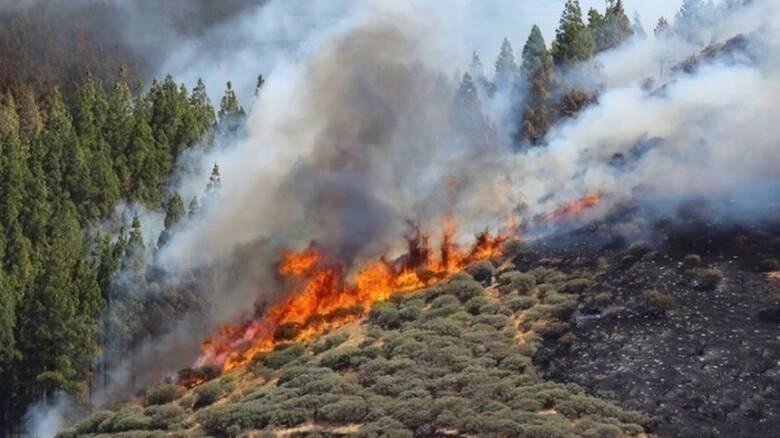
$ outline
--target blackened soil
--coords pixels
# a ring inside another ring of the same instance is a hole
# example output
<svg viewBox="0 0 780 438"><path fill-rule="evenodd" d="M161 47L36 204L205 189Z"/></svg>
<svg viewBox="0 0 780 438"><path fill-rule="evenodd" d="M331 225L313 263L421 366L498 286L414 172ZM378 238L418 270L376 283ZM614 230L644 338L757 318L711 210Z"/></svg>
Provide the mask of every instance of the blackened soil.
<svg viewBox="0 0 780 438"><path fill-rule="evenodd" d="M592 286L580 296L578 312L571 318L572 331L578 340L569 348L549 340L536 357L547 378L580 384L596 394L606 395L658 417L657 435L675 437L780 437L780 276L771 273L772 261L780 258L780 234L775 230L715 230L699 225L680 229L668 226L652 239L656 243L616 249L612 246L588 247L580 236L573 236L569 245L539 245L533 256L523 255L526 265L535 265L543 257L556 260L560 271L582 271L583 260L597 260L585 265L594 280ZM714 288L707 284L706 275L714 275L709 269L719 270L723 278ZM660 304L647 298L652 289L671 299ZM701 262L695 257L685 257L695 253L701 257Z"/></svg>

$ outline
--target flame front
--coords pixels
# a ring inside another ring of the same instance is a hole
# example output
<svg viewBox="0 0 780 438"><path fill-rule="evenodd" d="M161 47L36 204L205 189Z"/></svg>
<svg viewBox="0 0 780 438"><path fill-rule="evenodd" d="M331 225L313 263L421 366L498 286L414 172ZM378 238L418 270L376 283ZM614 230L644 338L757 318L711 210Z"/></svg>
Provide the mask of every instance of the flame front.
<svg viewBox="0 0 780 438"><path fill-rule="evenodd" d="M302 251L282 251L277 273L295 286L253 319L237 325L223 327L217 334L202 343L202 354L195 365L220 364L227 371L248 363L256 353L270 351L280 342L305 341L329 329L337 328L357 319L375 302L388 300L391 295L420 289L440 281L450 274L463 270L471 262L501 256L505 242L519 238L517 217L510 215L509 224L503 232L492 234L486 231L477 235L474 243L469 248L461 248L454 241L458 231L452 218L447 218L443 227L440 247L435 252L429 248L429 236L421 233L416 224L410 222L413 232L406 236L407 252L392 262L382 257L359 270L352 280L348 281L340 263L328 263L317 247L311 246ZM592 193L580 199L563 205L544 217L546 222L557 222L571 218L599 203L601 199L600 193Z"/></svg>
<svg viewBox="0 0 780 438"><path fill-rule="evenodd" d="M305 341L328 329L337 328L358 318L375 302L388 300L391 295L419 289L439 281L451 273L462 270L471 262L500 255L503 243L514 237L516 229L510 228L499 234L481 233L470 248L462 249L453 242L456 232L454 221L447 219L442 234L442 243L438 254L428 248L428 238L415 227L413 233L407 236L408 252L391 263L383 257L359 270L351 282L346 281L342 267L338 264L328 264L315 245L298 252L283 250L277 270L280 276L298 285L269 307L256 318L238 325L224 327L213 337L202 343L202 355L196 364L220 364L227 371L248 363L256 353L272 350L277 343L289 341Z"/></svg>

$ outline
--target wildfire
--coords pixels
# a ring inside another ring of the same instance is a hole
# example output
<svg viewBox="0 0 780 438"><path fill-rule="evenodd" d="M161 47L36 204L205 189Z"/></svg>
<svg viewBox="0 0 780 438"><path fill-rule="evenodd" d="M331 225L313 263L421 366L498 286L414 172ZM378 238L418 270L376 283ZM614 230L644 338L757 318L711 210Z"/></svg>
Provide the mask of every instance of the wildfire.
<svg viewBox="0 0 780 438"><path fill-rule="evenodd" d="M441 280L451 273L462 270L471 262L500 255L503 243L513 238L514 228L495 235L488 232L480 233L471 248L461 248L453 242L456 232L454 221L447 219L442 234L442 243L438 253L429 249L427 237L414 225L414 232L406 236L408 249L406 254L392 262L383 257L359 270L352 281L346 281L341 264L328 262L314 245L300 252L283 251L276 271L283 277L298 286L271 305L254 319L235 326L224 327L213 337L202 343L202 355L197 364L222 364L225 372L248 363L256 353L272 350L279 342L308 340L329 328L333 329L357 319L373 303L389 299L391 295L419 289Z"/></svg>
<svg viewBox="0 0 780 438"><path fill-rule="evenodd" d="M406 253L392 261L382 257L359 270L350 281L339 262L329 262L314 244L301 251L282 251L276 271L289 287L290 292L279 294L280 298L263 310L256 312L255 318L237 325L223 327L217 334L202 343L202 354L196 365L215 364L227 371L248 363L256 353L269 351L282 342L309 340L328 329L335 329L357 319L375 302L388 300L393 294L417 290L440 281L450 274L461 271L472 262L500 256L505 243L519 237L517 216L510 214L509 225L501 232L493 234L486 231L477 235L473 245L463 249L454 242L457 232L454 220L448 217L443 226L439 251L429 248L429 236L422 233L417 225L410 222L412 232L405 236L407 243ZM572 217L597 204L602 199L598 193L592 193L579 200L561 206L545 217L546 221L555 222Z"/></svg>
<svg viewBox="0 0 780 438"><path fill-rule="evenodd" d="M551 222L556 222L576 216L585 210L593 207L601 201L601 194L597 192L592 192L580 199L569 202L557 208L545 218Z"/></svg>

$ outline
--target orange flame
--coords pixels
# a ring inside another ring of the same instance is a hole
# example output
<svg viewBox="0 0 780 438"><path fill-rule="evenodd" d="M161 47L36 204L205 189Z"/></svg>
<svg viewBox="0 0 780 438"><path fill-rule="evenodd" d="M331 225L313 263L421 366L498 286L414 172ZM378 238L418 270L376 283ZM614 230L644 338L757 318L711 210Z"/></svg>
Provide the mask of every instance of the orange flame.
<svg viewBox="0 0 780 438"><path fill-rule="evenodd" d="M357 319L375 302L388 300L393 294L416 290L440 281L450 274L463 270L469 263L500 256L505 243L513 239L519 239L518 220L515 214L510 214L508 227L500 233L492 234L487 231L478 234L474 243L468 248L462 250L454 241L458 230L452 217L446 218L442 231L441 244L438 253L430 250L428 236L421 233L416 224L410 222L413 232L406 236L407 253L391 262L382 257L359 270L351 282L347 281L341 265L337 263L329 264L315 246L311 246L303 251L283 251L277 269L279 275L297 285L291 292L285 294L253 319L234 326L225 326L212 337L202 343L202 354L196 365L221 364L225 371L247 364L256 353L270 351L279 343L291 341L306 341L329 329L335 329ZM601 199L600 193L592 193L581 199L565 204L546 216L547 221L557 221L572 217L597 204Z"/></svg>
<svg viewBox="0 0 780 438"><path fill-rule="evenodd" d="M454 221L448 219L445 223L439 257L428 250L428 238L415 227L415 232L407 237L408 252L393 263L381 258L358 271L351 283L346 282L340 265L326 263L321 253L313 246L299 252L283 251L277 270L281 277L300 282L300 286L273 304L258 318L236 326L224 326L216 335L202 343L202 355L197 364L222 364L225 372L248 363L256 353L272 350L279 342L308 340L327 329L337 328L360 317L363 311L376 302L388 300L391 295L423 288L442 279L452 272L460 271L471 262L500 255L502 245L512 236L500 234L495 236L485 232L478 235L475 243L467 250L460 249L453 241L456 231Z"/></svg>
<svg viewBox="0 0 780 438"><path fill-rule="evenodd" d="M557 222L562 220L571 218L580 214L585 210L593 207L601 201L601 194L597 192L593 192L588 194L581 199L569 202L557 208L551 213L547 217L546 219L551 222Z"/></svg>

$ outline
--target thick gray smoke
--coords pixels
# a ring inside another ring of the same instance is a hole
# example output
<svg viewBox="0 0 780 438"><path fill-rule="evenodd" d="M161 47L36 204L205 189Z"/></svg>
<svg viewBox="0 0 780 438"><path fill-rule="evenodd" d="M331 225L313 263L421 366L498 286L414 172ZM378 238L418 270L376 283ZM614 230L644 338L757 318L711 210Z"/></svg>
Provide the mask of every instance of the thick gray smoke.
<svg viewBox="0 0 780 438"><path fill-rule="evenodd" d="M530 218L593 192L604 194L604 201L585 215L585 220L598 218L619 203L631 200L650 210L670 211L689 199L708 199L715 214L735 220L766 218L778 198L780 135L775 126L780 107L779 6L766 0L719 18L708 33L708 43L721 44L738 35L745 35L737 57L719 51L687 72L671 69L703 48L672 36L638 38L600 56L586 71L572 72L570 80L600 91L598 102L550 132L547 146L519 154L503 136L476 136L454 121L452 72L456 53L464 70L472 48L452 47L452 14L444 2L406 3L371 1L313 22L325 27L302 30L296 51L273 58L267 84L249 114L247 138L199 157L204 176L215 162L220 164L223 185L220 198L162 248L156 260L178 282L194 269L209 269L213 305L208 319L185 320L167 337L148 344L118 372L111 393L122 387L121 371L140 377L139 370L154 370L138 380L188 365L197 353L197 341L215 327L253 314L253 302L277 294L272 269L280 248L300 249L314 239L332 256L349 263L397 251L410 218L429 230L438 230L446 216L453 215L465 236L488 227L497 230L511 211L521 211ZM186 198L201 191L206 182L200 177L182 181L178 189Z"/></svg>

